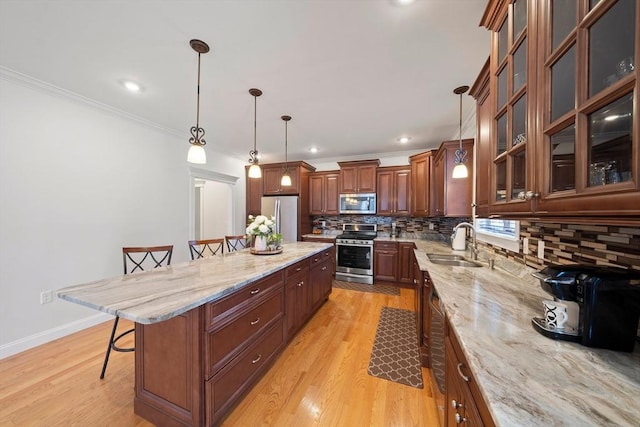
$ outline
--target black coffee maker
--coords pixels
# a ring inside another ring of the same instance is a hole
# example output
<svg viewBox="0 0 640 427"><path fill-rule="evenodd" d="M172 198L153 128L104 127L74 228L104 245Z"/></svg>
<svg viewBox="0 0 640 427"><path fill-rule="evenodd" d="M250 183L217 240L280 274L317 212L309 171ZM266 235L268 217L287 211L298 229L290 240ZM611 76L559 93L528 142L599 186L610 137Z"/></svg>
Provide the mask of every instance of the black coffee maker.
<svg viewBox="0 0 640 427"><path fill-rule="evenodd" d="M547 324L547 319L535 317L531 320L535 330L550 338L578 342L586 346L629 352L633 352L638 330L638 323L640 316L640 272L618 268L583 265L552 265L532 275L539 279L543 289L553 296L554 300L562 303L567 307L568 319L565 327L557 328Z"/></svg>

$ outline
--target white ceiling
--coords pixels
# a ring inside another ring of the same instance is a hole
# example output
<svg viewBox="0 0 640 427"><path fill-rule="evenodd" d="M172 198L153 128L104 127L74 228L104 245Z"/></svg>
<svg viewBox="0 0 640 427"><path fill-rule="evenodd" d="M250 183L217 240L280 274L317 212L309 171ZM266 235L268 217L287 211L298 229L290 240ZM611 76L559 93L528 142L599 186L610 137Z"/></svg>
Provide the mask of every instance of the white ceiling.
<svg viewBox="0 0 640 427"><path fill-rule="evenodd" d="M253 144L253 98L247 91L254 86L265 92L257 101L257 143L263 162L284 160L284 123L279 116L286 114L293 116L289 126L289 160L312 160L432 148L457 134L459 99L452 91L456 86L472 84L489 54L489 31L478 26L487 0L418 0L409 6L398 6L391 0L224 0L190 1L149 0L129 1L101 0L0 0L0 65L147 120L184 136L186 157L190 127L195 125L196 103L197 55L188 44L193 37L208 42L212 51L201 56L201 125L206 131L206 145L245 160ZM127 78L139 82L145 89L139 94L128 93L119 82ZM474 109L474 100L465 94L463 108L465 117ZM396 139L406 134L412 138L408 144L400 145ZM307 150L316 145L320 151L314 155Z"/></svg>

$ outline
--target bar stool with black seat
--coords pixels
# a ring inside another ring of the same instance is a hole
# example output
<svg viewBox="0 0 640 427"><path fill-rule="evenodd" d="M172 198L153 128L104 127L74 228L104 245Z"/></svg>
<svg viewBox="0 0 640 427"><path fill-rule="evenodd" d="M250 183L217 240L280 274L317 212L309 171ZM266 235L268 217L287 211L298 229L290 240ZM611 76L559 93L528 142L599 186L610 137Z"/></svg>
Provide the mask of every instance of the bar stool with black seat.
<svg viewBox="0 0 640 427"><path fill-rule="evenodd" d="M169 266L171 261L173 245L163 245L165 246L143 247L122 247L123 257L124 273L125 275L139 271L143 271L164 266ZM135 347L125 348L117 346L117 341L136 330L132 328L116 336L117 326L120 317L116 315L102 369L100 379L104 378L111 351L126 352L131 352L135 350Z"/></svg>
<svg viewBox="0 0 640 427"><path fill-rule="evenodd" d="M232 236L225 236L225 238L227 245L228 252L232 252L240 250L246 248L248 244L248 240L246 235L234 235Z"/></svg>
<svg viewBox="0 0 640 427"><path fill-rule="evenodd" d="M193 260L201 258L220 254L221 256L224 252L224 246L225 238L218 238L216 239L198 240L194 240L188 241L190 251L191 259Z"/></svg>

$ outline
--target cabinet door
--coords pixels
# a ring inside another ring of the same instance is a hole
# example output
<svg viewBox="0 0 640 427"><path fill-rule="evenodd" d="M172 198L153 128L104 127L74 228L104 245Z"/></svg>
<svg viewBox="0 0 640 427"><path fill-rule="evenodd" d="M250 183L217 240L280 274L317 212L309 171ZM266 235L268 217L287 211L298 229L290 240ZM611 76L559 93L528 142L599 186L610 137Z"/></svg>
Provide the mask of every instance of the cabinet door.
<svg viewBox="0 0 640 427"><path fill-rule="evenodd" d="M358 166L358 187L357 191L363 193L376 193L376 177L377 165L366 165L364 166Z"/></svg>
<svg viewBox="0 0 640 427"><path fill-rule="evenodd" d="M310 215L321 215L324 213L325 191L325 176L321 174L312 174L309 179L309 183Z"/></svg>
<svg viewBox="0 0 640 427"><path fill-rule="evenodd" d="M354 193L358 192L357 186L358 184L358 168L354 166L341 166L340 173L340 177L341 193Z"/></svg>
<svg viewBox="0 0 640 427"><path fill-rule="evenodd" d="M394 212L394 175L393 171L378 171L377 176L377 186L378 190L377 195L377 215L392 215Z"/></svg>
<svg viewBox="0 0 640 427"><path fill-rule="evenodd" d="M262 167L263 180L264 190L264 195L281 195L281 184L282 170L278 167L274 168Z"/></svg>
<svg viewBox="0 0 640 427"><path fill-rule="evenodd" d="M429 276L426 272L421 275L422 283L417 284L422 287L422 306L423 306L421 322L421 346L424 350L428 360L427 367L431 366L431 361L429 360L430 338L430 318L431 314L430 301L429 302L432 284Z"/></svg>
<svg viewBox="0 0 640 427"><path fill-rule="evenodd" d="M542 20L539 37L545 42L539 56L538 85L543 88L538 97L538 113L542 118L537 165L538 197L537 210L544 212L560 212L577 216L591 215L630 216L636 219L640 213L639 171L640 159L638 152L640 133L637 118L639 100L637 56L640 33L637 16L640 5L637 1L591 2L590 11L572 2L549 2L547 19Z"/></svg>
<svg viewBox="0 0 640 427"><path fill-rule="evenodd" d="M396 282L398 279L398 255L397 244L395 249L374 249L374 280Z"/></svg>
<svg viewBox="0 0 640 427"><path fill-rule="evenodd" d="M489 61L488 59L470 91L470 95L476 99L476 139L475 143L476 149L476 165L475 169L476 183L475 204L476 208L475 215L486 218L489 214L490 170L491 160L491 136L490 132L492 120L492 107L489 95Z"/></svg>
<svg viewBox="0 0 640 427"><path fill-rule="evenodd" d="M331 285L331 263L329 260L325 260L319 265L315 266L311 271L309 282L309 286L311 290L311 304L312 310L317 309L330 292ZM329 292L327 292L328 288Z"/></svg>
<svg viewBox="0 0 640 427"><path fill-rule="evenodd" d="M428 152L410 157L411 169L411 207L410 211L413 216L419 216L424 217L429 215L431 176L431 168L432 152Z"/></svg>
<svg viewBox="0 0 640 427"><path fill-rule="evenodd" d="M413 283L413 266L414 252L413 254L414 247L414 243L405 243L401 242L398 244L399 258L399 262L398 281L401 283Z"/></svg>
<svg viewBox="0 0 640 427"><path fill-rule="evenodd" d="M445 213L445 199L444 195L445 187L444 180L445 182L445 172L446 152L440 152L440 150L434 161L434 172L432 177L434 182L432 187L433 193L431 211L432 216L443 216Z"/></svg>
<svg viewBox="0 0 640 427"><path fill-rule="evenodd" d="M324 214L329 215L339 215L339 173L332 173L325 176L324 207Z"/></svg>
<svg viewBox="0 0 640 427"><path fill-rule="evenodd" d="M410 169L396 171L394 174L394 202L395 200L394 214L398 216L406 216L410 215L411 195L411 173Z"/></svg>
<svg viewBox="0 0 640 427"><path fill-rule="evenodd" d="M524 199L527 191L535 192L533 174L534 150L536 134L534 127L536 121L534 105L536 93L535 74L535 37L530 31L536 28L536 12L529 13L529 4L537 4L528 0L515 0L510 6L504 8L493 29L490 73L491 89L492 116L491 180L491 191L489 199L490 211L494 213L531 213L533 209L532 201Z"/></svg>

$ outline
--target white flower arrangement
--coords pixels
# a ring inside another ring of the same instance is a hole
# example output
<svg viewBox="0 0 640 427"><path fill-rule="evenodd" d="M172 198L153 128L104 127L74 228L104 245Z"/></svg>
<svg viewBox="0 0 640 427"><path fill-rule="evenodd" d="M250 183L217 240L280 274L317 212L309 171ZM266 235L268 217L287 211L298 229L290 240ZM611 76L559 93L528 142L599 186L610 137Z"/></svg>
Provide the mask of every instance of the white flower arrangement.
<svg viewBox="0 0 640 427"><path fill-rule="evenodd" d="M249 215L248 219L252 222L246 227L246 234L253 237L257 236L261 236L266 237L274 233L275 233L275 217L268 217L263 215L259 215L255 217L253 215Z"/></svg>

